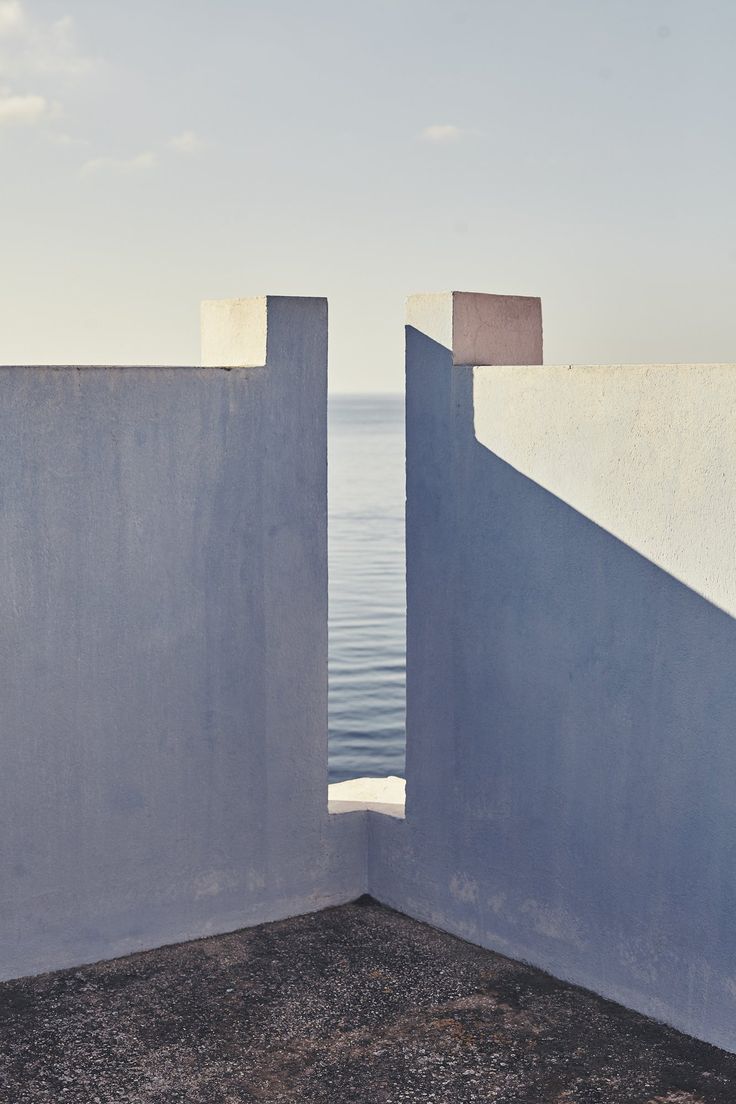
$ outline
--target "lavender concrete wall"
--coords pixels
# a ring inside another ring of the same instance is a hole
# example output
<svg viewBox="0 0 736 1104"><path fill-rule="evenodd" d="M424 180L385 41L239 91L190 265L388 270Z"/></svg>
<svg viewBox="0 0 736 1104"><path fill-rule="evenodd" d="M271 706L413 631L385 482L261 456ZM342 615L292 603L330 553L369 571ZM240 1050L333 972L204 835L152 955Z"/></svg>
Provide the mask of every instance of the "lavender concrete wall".
<svg viewBox="0 0 736 1104"><path fill-rule="evenodd" d="M406 823L369 813L369 888L382 900L418 918L551 971L733 1051L736 1047L736 627L734 616L733 511L736 493L736 366L681 366L616 368L513 366L524 359L534 325L542 342L538 305L508 307L489 298L487 315L504 333L486 324L481 368L462 365L447 342L462 296L414 300L407 335L407 556L408 622ZM497 350L513 364L495 367Z"/></svg>
<svg viewBox="0 0 736 1104"><path fill-rule="evenodd" d="M364 824L359 817L328 818L326 807L326 393L327 311L324 299L271 298L231 304L231 333L218 303L204 307L204 363L221 354L228 368L5 368L0 377L0 978L56 968L322 907L360 894L365 878Z"/></svg>
<svg viewBox="0 0 736 1104"><path fill-rule="evenodd" d="M736 599L732 515L736 489L736 368L730 366L541 367L541 308L537 299L453 294L413 299L407 334L407 816L400 820L400 784L333 790L332 816L326 803L326 302L269 297L204 304L202 368L7 368L0 373L0 978L19 976L320 908L369 892L403 911L584 985L719 1045L736 1051Z"/></svg>

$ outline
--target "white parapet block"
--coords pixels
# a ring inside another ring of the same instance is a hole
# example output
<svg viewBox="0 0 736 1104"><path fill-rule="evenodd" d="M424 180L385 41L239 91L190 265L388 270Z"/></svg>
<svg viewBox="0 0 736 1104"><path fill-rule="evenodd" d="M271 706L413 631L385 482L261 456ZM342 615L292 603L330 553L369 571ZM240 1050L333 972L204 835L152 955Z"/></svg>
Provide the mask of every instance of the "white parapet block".
<svg viewBox="0 0 736 1104"><path fill-rule="evenodd" d="M415 330L451 351L453 365L508 364L542 364L542 320L541 301L538 297L517 296L451 291L410 296L407 302L407 326Z"/></svg>
<svg viewBox="0 0 736 1104"><path fill-rule="evenodd" d="M401 819L405 817L405 780L395 776L386 777L362 777L331 784L328 788L328 809L330 813L335 814L350 812L378 812Z"/></svg>
<svg viewBox="0 0 736 1104"><path fill-rule="evenodd" d="M255 368L272 365L277 359L282 368L300 373L308 360L320 359L327 349L327 301L325 297L269 296L208 300L201 303L201 362L203 367L236 368Z"/></svg>
<svg viewBox="0 0 736 1104"><path fill-rule="evenodd" d="M203 367L257 367L266 365L268 322L268 296L210 300L203 301L201 305L201 361Z"/></svg>

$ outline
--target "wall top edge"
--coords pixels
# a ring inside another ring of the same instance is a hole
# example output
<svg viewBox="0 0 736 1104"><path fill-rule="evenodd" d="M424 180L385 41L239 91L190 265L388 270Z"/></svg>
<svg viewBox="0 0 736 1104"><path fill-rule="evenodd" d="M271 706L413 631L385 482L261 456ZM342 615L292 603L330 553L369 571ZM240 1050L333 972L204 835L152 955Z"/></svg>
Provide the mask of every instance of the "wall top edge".
<svg viewBox="0 0 736 1104"><path fill-rule="evenodd" d="M446 291L425 292L413 293L406 297L406 302L409 303L416 300L466 297L494 299L512 299L542 301L539 296L510 293L488 292L476 292L456 290L444 290Z"/></svg>
<svg viewBox="0 0 736 1104"><path fill-rule="evenodd" d="M675 369L702 370L736 370L736 362L666 362L589 363L581 362L577 363L523 364L466 364L461 367L469 367L479 371L486 371L532 369L537 372L565 371L592 371L590 372L617 370L671 370Z"/></svg>
<svg viewBox="0 0 736 1104"><path fill-rule="evenodd" d="M311 296L268 294L259 296L243 296L210 298L201 300L201 305L216 303L216 304L227 303L263 303L267 304L271 302L283 301L288 302L297 302L328 303L328 296Z"/></svg>
<svg viewBox="0 0 736 1104"><path fill-rule="evenodd" d="M264 365L230 367L226 365L155 365L151 364L129 365L107 364L6 364L0 366L0 372L7 371L56 371L61 372L122 371L129 372L142 371L171 372L175 371L200 372L208 373L212 372L251 371Z"/></svg>

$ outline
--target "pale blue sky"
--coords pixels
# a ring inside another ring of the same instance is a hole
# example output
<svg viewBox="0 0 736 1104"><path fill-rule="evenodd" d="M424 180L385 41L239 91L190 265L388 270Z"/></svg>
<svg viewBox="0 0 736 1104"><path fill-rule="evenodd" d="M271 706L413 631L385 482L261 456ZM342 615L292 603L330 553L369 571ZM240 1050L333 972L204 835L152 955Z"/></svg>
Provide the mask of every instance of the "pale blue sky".
<svg viewBox="0 0 736 1104"><path fill-rule="evenodd" d="M736 360L736 4L731 0L378 0L363 4L342 0L207 0L0 0L0 362L192 363L198 360L198 303L201 298L272 293L329 295L331 315L331 386L335 391L401 390L404 300L410 292L454 289L542 295L547 361Z"/></svg>

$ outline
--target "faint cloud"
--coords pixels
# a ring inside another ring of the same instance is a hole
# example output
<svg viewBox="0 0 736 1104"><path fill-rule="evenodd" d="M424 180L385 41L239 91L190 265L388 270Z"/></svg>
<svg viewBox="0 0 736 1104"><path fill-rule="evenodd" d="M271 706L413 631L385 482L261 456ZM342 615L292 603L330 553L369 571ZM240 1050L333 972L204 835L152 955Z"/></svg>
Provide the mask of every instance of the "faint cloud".
<svg viewBox="0 0 736 1104"><path fill-rule="evenodd" d="M422 141L435 144L448 144L458 141L463 135L463 130L455 125L449 124L434 124L426 127L422 130L419 136Z"/></svg>
<svg viewBox="0 0 736 1104"><path fill-rule="evenodd" d="M88 176L100 173L133 174L152 169L158 164L161 150L170 149L183 156L192 156L199 152L205 143L191 130L187 130L156 147L158 153L151 151L144 152L128 158L118 158L106 156L89 159L81 166L81 175ZM73 139L64 138L62 144L72 144Z"/></svg>
<svg viewBox="0 0 736 1104"><path fill-rule="evenodd" d="M58 76L75 78L85 74L98 63L81 52L77 45L73 19L68 14L52 22L30 18L20 0L0 0L0 72L6 79L21 80L38 77Z"/></svg>
<svg viewBox="0 0 736 1104"><path fill-rule="evenodd" d="M156 163L155 153L150 152L144 152L129 158L100 157L88 160L81 166L81 174L86 177L100 173L127 174L135 174L152 169Z"/></svg>
<svg viewBox="0 0 736 1104"><path fill-rule="evenodd" d="M59 74L68 77L82 77L99 65L99 60L85 55L77 48L74 22L71 16L67 15L52 23L37 34L31 44L32 52L30 60L39 73Z"/></svg>
<svg viewBox="0 0 736 1104"><path fill-rule="evenodd" d="M56 107L48 102L44 96L31 94L25 95L13 94L8 91L0 91L0 126L11 125L34 125L52 118L56 112Z"/></svg>
<svg viewBox="0 0 736 1104"><path fill-rule="evenodd" d="M186 155L191 155L195 154L201 150L203 145L202 141L193 130L185 130L179 135L171 138L167 144L170 148L178 153Z"/></svg>
<svg viewBox="0 0 736 1104"><path fill-rule="evenodd" d="M25 19L23 10L19 0L0 0L0 37L16 34L22 27Z"/></svg>
<svg viewBox="0 0 736 1104"><path fill-rule="evenodd" d="M75 41L73 21L68 15L51 21L32 18L22 0L0 0L0 126L27 126L50 122L63 114L56 97L60 80L75 78L88 71L94 63L80 52Z"/></svg>
<svg viewBox="0 0 736 1104"><path fill-rule="evenodd" d="M50 142L55 145L63 147L73 147L87 145L90 143L85 139L76 137L64 132L54 131L50 131L47 136Z"/></svg>

